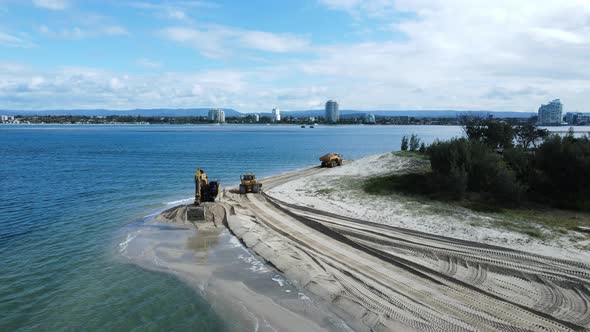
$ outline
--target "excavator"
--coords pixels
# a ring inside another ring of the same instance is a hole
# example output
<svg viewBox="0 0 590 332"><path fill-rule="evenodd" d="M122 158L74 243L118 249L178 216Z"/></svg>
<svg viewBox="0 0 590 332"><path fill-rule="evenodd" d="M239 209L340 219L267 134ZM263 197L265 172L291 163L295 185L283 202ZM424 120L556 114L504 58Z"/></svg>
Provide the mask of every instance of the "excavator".
<svg viewBox="0 0 590 332"><path fill-rule="evenodd" d="M191 221L205 220L205 208L200 204L203 202L214 202L220 192L220 184L216 181L209 181L206 173L202 169L198 168L195 173L194 179L195 183L195 195L194 204L187 207L186 214L187 212L187 219Z"/></svg>
<svg viewBox="0 0 590 332"><path fill-rule="evenodd" d="M216 181L209 181L206 173L202 169L198 168L196 171L194 179L195 179L195 196L194 205L199 206L203 202L212 202L216 199L219 194L220 190L220 184Z"/></svg>

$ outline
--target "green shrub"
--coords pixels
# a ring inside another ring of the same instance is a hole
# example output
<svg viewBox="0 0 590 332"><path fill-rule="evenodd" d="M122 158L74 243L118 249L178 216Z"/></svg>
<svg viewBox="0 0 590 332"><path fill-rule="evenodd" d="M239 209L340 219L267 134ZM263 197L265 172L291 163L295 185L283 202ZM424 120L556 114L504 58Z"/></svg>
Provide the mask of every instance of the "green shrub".
<svg viewBox="0 0 590 332"><path fill-rule="evenodd" d="M420 142L420 138L415 134L411 134L409 142L409 147L410 151L417 151L419 147Z"/></svg>
<svg viewBox="0 0 590 332"><path fill-rule="evenodd" d="M467 123L464 128L468 138L457 138L446 141L436 141L426 148L424 144L420 145L419 152L425 151L430 159L432 174L412 176L408 175L373 184L378 188L384 188L415 193L424 193L441 198L462 199L467 192L476 194L468 197L480 199L490 199L502 205L518 205L524 198L559 207L580 210L590 210L590 137L576 137L573 130L563 137L556 135L547 137L547 131L529 125L512 128L508 123L477 119ZM417 136L411 135L410 140L406 135L402 139L402 150L417 151L419 142ZM515 148L512 143L513 138L519 143Z"/></svg>
<svg viewBox="0 0 590 332"><path fill-rule="evenodd" d="M527 186L520 183L516 178L514 171L506 167L497 167L497 172L490 186L489 191L492 195L495 201L507 205L517 206L521 202Z"/></svg>
<svg viewBox="0 0 590 332"><path fill-rule="evenodd" d="M466 139L460 138L462 139L452 139L449 141L442 142L438 141L434 142L429 148L429 152L432 171L437 175L448 175L452 172L456 174L462 169L467 170L471 162L470 160L469 143Z"/></svg>
<svg viewBox="0 0 590 332"><path fill-rule="evenodd" d="M577 138L572 135L561 137L557 135L553 135L540 145L534 156L534 163L535 177L531 180L534 191L540 193L560 207L571 208L583 210L590 210L590 141L587 137Z"/></svg>
<svg viewBox="0 0 590 332"><path fill-rule="evenodd" d="M422 142L419 149L419 153L423 154L426 153L426 147L424 142Z"/></svg>
<svg viewBox="0 0 590 332"><path fill-rule="evenodd" d="M462 197L466 191L485 194L499 202L519 202L526 188L517 179L514 171L510 169L507 163L503 161L502 156L496 153L481 141L469 141L465 139L453 139L445 142L435 142L429 149L431 161L431 166L438 191L450 194L453 198L458 199Z"/></svg>
<svg viewBox="0 0 590 332"><path fill-rule="evenodd" d="M407 136L403 136L402 138L401 145L401 151L407 151L408 149L408 140Z"/></svg>
<svg viewBox="0 0 590 332"><path fill-rule="evenodd" d="M508 123L497 121L491 119L471 118L466 120L463 129L469 141L477 141L483 143L492 148L500 148L505 149L513 146L514 130L512 126Z"/></svg>
<svg viewBox="0 0 590 332"><path fill-rule="evenodd" d="M526 151L521 147L516 148L504 150L503 154L503 158L509 168L513 170L517 179L523 183L529 183L532 175L532 170L533 164L534 154Z"/></svg>

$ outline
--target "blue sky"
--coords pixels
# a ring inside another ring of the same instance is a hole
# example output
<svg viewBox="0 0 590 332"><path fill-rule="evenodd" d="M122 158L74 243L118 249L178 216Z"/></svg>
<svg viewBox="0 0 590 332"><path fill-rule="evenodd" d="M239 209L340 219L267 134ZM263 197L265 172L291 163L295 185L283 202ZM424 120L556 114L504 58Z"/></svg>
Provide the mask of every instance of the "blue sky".
<svg viewBox="0 0 590 332"><path fill-rule="evenodd" d="M532 111L550 99L561 98L567 111L590 111L590 2L586 0L548 1L389 0L209 1L172 0L164 1L0 0L0 109L156 108L225 107L247 112L267 111L277 106L287 110L318 109L328 99L337 99L343 109L490 109L508 111Z"/></svg>

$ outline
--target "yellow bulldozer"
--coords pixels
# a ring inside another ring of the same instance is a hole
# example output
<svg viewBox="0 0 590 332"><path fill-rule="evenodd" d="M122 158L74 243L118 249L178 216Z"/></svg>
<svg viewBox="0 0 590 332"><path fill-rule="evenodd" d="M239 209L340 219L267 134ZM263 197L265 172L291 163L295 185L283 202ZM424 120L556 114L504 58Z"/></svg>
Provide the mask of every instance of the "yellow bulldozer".
<svg viewBox="0 0 590 332"><path fill-rule="evenodd" d="M335 153L328 153L318 158L321 162L321 167L326 167L333 168L331 167L341 166L343 162L343 157L341 154Z"/></svg>
<svg viewBox="0 0 590 332"><path fill-rule="evenodd" d="M195 196L194 205L199 206L203 202L212 202L216 199L220 192L220 184L216 181L209 181L206 173L202 169L198 168L196 171L194 179L195 179Z"/></svg>
<svg viewBox="0 0 590 332"><path fill-rule="evenodd" d="M240 182L239 191L240 194L255 193L259 193L262 187L262 183L259 183L253 173L247 173L245 174L240 176L241 184Z"/></svg>

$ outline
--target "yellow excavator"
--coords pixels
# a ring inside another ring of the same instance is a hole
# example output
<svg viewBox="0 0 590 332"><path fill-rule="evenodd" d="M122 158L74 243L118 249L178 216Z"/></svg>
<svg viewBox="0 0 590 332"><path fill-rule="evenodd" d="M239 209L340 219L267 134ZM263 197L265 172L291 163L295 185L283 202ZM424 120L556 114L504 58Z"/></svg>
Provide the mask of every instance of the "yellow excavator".
<svg viewBox="0 0 590 332"><path fill-rule="evenodd" d="M240 194L253 193L259 193L261 189L263 183L259 183L253 173L247 173L245 174L240 176L241 184L240 182L239 191Z"/></svg>
<svg viewBox="0 0 590 332"><path fill-rule="evenodd" d="M199 206L203 202L212 202L216 199L220 192L220 184L216 181L209 181L206 173L202 169L198 168L196 171L194 179L195 179L195 196L194 205Z"/></svg>

